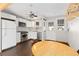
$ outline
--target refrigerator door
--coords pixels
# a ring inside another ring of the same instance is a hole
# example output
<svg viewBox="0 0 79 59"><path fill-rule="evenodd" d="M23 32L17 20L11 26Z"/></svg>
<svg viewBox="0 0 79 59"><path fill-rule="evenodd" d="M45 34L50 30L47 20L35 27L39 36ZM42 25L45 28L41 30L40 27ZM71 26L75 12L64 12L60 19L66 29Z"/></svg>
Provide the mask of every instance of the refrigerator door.
<svg viewBox="0 0 79 59"><path fill-rule="evenodd" d="M6 28L11 29L16 29L16 22L14 21L7 21L6 19L7 26L6 24Z"/></svg>
<svg viewBox="0 0 79 59"><path fill-rule="evenodd" d="M16 22L8 20L6 20L2 19L2 28L6 28L11 29L15 28L16 30Z"/></svg>
<svg viewBox="0 0 79 59"><path fill-rule="evenodd" d="M16 30L14 29L2 29L2 50L5 49L12 47L16 45Z"/></svg>
<svg viewBox="0 0 79 59"><path fill-rule="evenodd" d="M7 23L5 19L4 21L2 18L2 28L6 28L7 27L6 24Z"/></svg>
<svg viewBox="0 0 79 59"><path fill-rule="evenodd" d="M14 21L6 20L2 19L2 50L5 49L12 47L16 45L16 23Z"/></svg>

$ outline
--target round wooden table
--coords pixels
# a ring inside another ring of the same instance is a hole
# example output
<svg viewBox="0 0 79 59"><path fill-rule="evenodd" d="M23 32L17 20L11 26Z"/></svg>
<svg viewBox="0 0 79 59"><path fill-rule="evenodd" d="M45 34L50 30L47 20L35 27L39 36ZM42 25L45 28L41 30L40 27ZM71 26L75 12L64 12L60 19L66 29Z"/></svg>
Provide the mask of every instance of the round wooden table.
<svg viewBox="0 0 79 59"><path fill-rule="evenodd" d="M56 42L48 41L42 41L35 43L32 47L32 52L34 56L78 56L78 54L75 50L68 46L64 44Z"/></svg>

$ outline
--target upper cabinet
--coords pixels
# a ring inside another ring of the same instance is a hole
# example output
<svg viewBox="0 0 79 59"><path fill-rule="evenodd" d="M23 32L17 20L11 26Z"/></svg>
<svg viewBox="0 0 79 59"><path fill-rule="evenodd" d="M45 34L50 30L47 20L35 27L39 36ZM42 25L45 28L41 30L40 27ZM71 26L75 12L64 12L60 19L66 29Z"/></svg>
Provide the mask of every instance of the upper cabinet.
<svg viewBox="0 0 79 59"><path fill-rule="evenodd" d="M34 26L35 22L33 21L26 21L27 28L28 27L34 27L35 25Z"/></svg>
<svg viewBox="0 0 79 59"><path fill-rule="evenodd" d="M16 16L3 12L1 12L1 17L9 19L16 20Z"/></svg>

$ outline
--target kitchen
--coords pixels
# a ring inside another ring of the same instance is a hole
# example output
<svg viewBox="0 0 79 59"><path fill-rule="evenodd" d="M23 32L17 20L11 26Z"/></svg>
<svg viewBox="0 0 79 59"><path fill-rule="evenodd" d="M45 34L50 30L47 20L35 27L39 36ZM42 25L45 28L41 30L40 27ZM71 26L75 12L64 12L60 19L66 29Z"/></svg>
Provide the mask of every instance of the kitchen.
<svg viewBox="0 0 79 59"><path fill-rule="evenodd" d="M1 16L0 17L1 18L0 21L0 35L1 33L0 40L1 44L0 45L0 51L2 52L4 50L18 46L17 45L17 44L25 42L31 40L29 39L37 40L38 40L38 39L43 41L46 40L52 40L59 41L67 43L69 43L71 47L75 49L77 52L79 48L78 43L79 45L78 40L79 37L74 35L79 35L74 33L76 32L69 33L73 30L72 29L73 24L76 24L72 22L75 22L73 21L71 22L67 21L65 13L65 10L66 12L69 6L69 4L67 3L60 3L56 4L58 3L53 4L54 3L48 4L50 3L46 4L37 4L39 3L33 4L29 3L21 4L23 3L17 4L19 3L13 3L4 10L0 11ZM59 10L58 12L58 8L57 7L62 10ZM45 11L44 9L45 8L48 10ZM77 16L75 19L79 19ZM76 23L79 21L75 21ZM76 42L74 39L76 38ZM52 4L54 6L52 7ZM50 6L51 6L50 8L48 7ZM58 6L56 7L54 7L55 6ZM44 6L48 6L46 7ZM46 8L48 8L50 9L48 9ZM71 40L72 38L73 40Z"/></svg>

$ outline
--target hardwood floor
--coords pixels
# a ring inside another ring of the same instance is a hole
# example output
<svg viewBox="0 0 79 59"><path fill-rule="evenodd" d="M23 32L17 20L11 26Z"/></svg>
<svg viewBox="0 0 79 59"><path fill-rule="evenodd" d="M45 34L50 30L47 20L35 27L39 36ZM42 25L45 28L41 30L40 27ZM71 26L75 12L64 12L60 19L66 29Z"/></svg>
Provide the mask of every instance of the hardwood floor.
<svg viewBox="0 0 79 59"><path fill-rule="evenodd" d="M32 56L32 52L31 49L33 41L34 40L29 40L27 41L22 43L17 45L17 46L7 50L3 51L0 55L3 56Z"/></svg>

